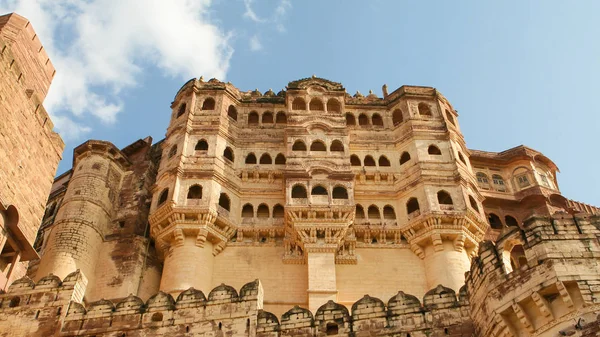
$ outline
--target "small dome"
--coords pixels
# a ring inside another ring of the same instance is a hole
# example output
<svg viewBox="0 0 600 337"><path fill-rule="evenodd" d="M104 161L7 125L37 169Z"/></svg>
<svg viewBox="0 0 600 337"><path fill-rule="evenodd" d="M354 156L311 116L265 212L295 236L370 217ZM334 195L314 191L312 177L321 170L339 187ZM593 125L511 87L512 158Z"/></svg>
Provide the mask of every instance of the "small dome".
<svg viewBox="0 0 600 337"><path fill-rule="evenodd" d="M177 303L184 302L188 303L189 302L205 302L206 298L202 291L196 289L192 287L179 294L177 298Z"/></svg>
<svg viewBox="0 0 600 337"><path fill-rule="evenodd" d="M159 291L156 295L152 296L147 302L147 307L150 311L150 309L163 310L165 309L170 310L175 308L175 301L171 295L161 291Z"/></svg>
<svg viewBox="0 0 600 337"><path fill-rule="evenodd" d="M211 301L230 301L237 300L238 296L237 291L233 287L223 284L215 288L209 293L208 300Z"/></svg>
<svg viewBox="0 0 600 337"><path fill-rule="evenodd" d="M110 300L102 299L97 301L96 301L89 304L87 312L90 313L106 313L114 311L114 305Z"/></svg>
<svg viewBox="0 0 600 337"><path fill-rule="evenodd" d="M426 293L423 300L423 304L426 309L442 308L446 308L458 305L455 293L455 291L449 288L445 287L440 284L436 288L432 289Z"/></svg>
<svg viewBox="0 0 600 337"><path fill-rule="evenodd" d="M27 276L23 276L23 277L13 282L9 287L8 292L13 292L17 291L21 289L33 289L35 285L35 283L28 277Z"/></svg>
<svg viewBox="0 0 600 337"><path fill-rule="evenodd" d="M49 274L38 281L37 285L36 283L36 288L39 289L55 288L59 287L62 283L61 279L57 276L52 274Z"/></svg>
<svg viewBox="0 0 600 337"><path fill-rule="evenodd" d="M134 294L130 294L129 296L118 303L117 304L115 310L118 311L126 311L133 310L141 312L144 306L144 302L138 297L133 295Z"/></svg>

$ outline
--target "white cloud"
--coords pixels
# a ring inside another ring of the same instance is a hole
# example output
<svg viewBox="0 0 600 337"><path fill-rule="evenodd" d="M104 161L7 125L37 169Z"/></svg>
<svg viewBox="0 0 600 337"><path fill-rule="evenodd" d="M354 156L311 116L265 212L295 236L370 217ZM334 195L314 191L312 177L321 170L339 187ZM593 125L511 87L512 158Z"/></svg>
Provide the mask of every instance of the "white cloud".
<svg viewBox="0 0 600 337"><path fill-rule="evenodd" d="M150 0L91 0L87 1L67 0L0 0L0 12L15 12L29 19L40 38L57 70L54 80L44 105L53 115L53 121L62 135L68 132L78 136L90 131L90 127L74 121L74 117L94 116L104 123L114 123L124 106L118 95L122 89L139 85L139 77L147 66L159 68L164 74L186 80L192 77L203 75L207 78L215 77L224 80L233 50L230 45L229 36L213 23L209 15L210 0L184 0L172 1Z"/></svg>
<svg viewBox="0 0 600 337"><path fill-rule="evenodd" d="M250 19L250 20L259 23L266 21L258 16L254 11L252 7L252 2L253 4L254 0L244 0L245 11L243 15L243 17Z"/></svg>
<svg viewBox="0 0 600 337"><path fill-rule="evenodd" d="M260 51L263 47L257 35L253 35L255 36L252 36L249 42L251 51Z"/></svg>

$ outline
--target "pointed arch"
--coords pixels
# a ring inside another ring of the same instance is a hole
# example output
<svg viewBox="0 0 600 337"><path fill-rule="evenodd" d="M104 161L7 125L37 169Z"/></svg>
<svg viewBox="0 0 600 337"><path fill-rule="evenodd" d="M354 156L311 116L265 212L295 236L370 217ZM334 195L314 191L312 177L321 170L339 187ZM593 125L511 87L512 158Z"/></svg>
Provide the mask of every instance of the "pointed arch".
<svg viewBox="0 0 600 337"><path fill-rule="evenodd" d="M230 105L228 108L228 112L227 113L229 118L233 119L233 120L237 121L237 119L238 115L237 110L234 105Z"/></svg>
<svg viewBox="0 0 600 337"><path fill-rule="evenodd" d="M162 190L160 194L157 202L157 206L159 206L166 202L168 198L169 193L169 189L167 188L166 188Z"/></svg>
<svg viewBox="0 0 600 337"><path fill-rule="evenodd" d="M337 140L333 140L330 146L330 151L333 152L344 152L344 147L343 143L339 140L335 139Z"/></svg>
<svg viewBox="0 0 600 337"><path fill-rule="evenodd" d="M403 121L403 113L401 109L395 109L392 114L392 117L394 126L396 126L400 125Z"/></svg>
<svg viewBox="0 0 600 337"><path fill-rule="evenodd" d="M364 160L364 166L376 166L375 161L371 155L367 155Z"/></svg>
<svg viewBox="0 0 600 337"><path fill-rule="evenodd" d="M364 219L365 217L365 215L363 207L361 205L357 204L356 206L355 217L357 219Z"/></svg>
<svg viewBox="0 0 600 337"><path fill-rule="evenodd" d="M215 108L215 100L211 97L209 97L205 99L202 106L202 110L214 110Z"/></svg>
<svg viewBox="0 0 600 337"><path fill-rule="evenodd" d="M432 144L428 148L428 154L431 155L441 155L441 151L437 146Z"/></svg>
<svg viewBox="0 0 600 337"><path fill-rule="evenodd" d="M432 116L432 114L431 109L429 105L425 103L419 103L418 106L418 111L421 116Z"/></svg>
<svg viewBox="0 0 600 337"><path fill-rule="evenodd" d="M405 151L406 152L403 152L400 158L400 165L401 165L409 161L410 161L411 157L409 153Z"/></svg>
<svg viewBox="0 0 600 337"><path fill-rule="evenodd" d="M281 153L280 153L276 156L275 161L275 165L284 165L286 164L286 160L285 156Z"/></svg>
<svg viewBox="0 0 600 337"><path fill-rule="evenodd" d="M441 190L437 192L437 196L438 202L440 205L453 205L453 201L449 193L443 190Z"/></svg>
<svg viewBox="0 0 600 337"><path fill-rule="evenodd" d="M355 156L354 154L350 156L350 160L351 166L362 166L362 164L360 159L356 154Z"/></svg>
<svg viewBox="0 0 600 337"><path fill-rule="evenodd" d="M270 155L268 153L264 153L260 158L259 164L272 164L272 159Z"/></svg>
<svg viewBox="0 0 600 337"><path fill-rule="evenodd" d="M280 204L276 204L273 208L273 218L284 218L285 214L284 207Z"/></svg>
<svg viewBox="0 0 600 337"><path fill-rule="evenodd" d="M207 151L208 149L208 144L206 140L202 139L199 139L195 146L195 151Z"/></svg>
<svg viewBox="0 0 600 337"><path fill-rule="evenodd" d="M192 185L188 190L187 199L202 199L202 196L203 190L201 185L195 184L196 185Z"/></svg>
<svg viewBox="0 0 600 337"><path fill-rule="evenodd" d="M488 217L488 221L492 229L502 229L503 225L499 216L493 213L489 213Z"/></svg>
<svg viewBox="0 0 600 337"><path fill-rule="evenodd" d="M392 220L396 219L396 216L394 208L390 205L385 205L383 209L383 215L384 219L388 220Z"/></svg>
<svg viewBox="0 0 600 337"><path fill-rule="evenodd" d="M234 154L232 148L228 146L229 147L226 147L223 153L223 157L229 160L229 161L234 162Z"/></svg>
<svg viewBox="0 0 600 337"><path fill-rule="evenodd" d="M417 211L420 211L420 206L418 201L417 198L413 197L409 199L406 204L407 214L410 214Z"/></svg>
<svg viewBox="0 0 600 337"><path fill-rule="evenodd" d="M253 218L254 216L254 209L252 204L248 203L244 205L242 209L241 216L243 218Z"/></svg>
<svg viewBox="0 0 600 337"><path fill-rule="evenodd" d="M183 103L179 105L179 107L178 112L176 117L178 118L179 117L183 115L186 111L186 103Z"/></svg>
<svg viewBox="0 0 600 337"><path fill-rule="evenodd" d="M391 166L391 164L387 157L386 157L383 155L382 154L379 158L378 163L380 167L387 167Z"/></svg>
<svg viewBox="0 0 600 337"><path fill-rule="evenodd" d="M225 193L220 193L219 202L219 206L220 206L225 209L225 210L230 211L230 200L229 196Z"/></svg>
<svg viewBox="0 0 600 337"><path fill-rule="evenodd" d="M515 218L509 215L506 215L505 218L505 222L508 227L519 227L518 222Z"/></svg>
<svg viewBox="0 0 600 337"><path fill-rule="evenodd" d="M379 208L375 205L370 205L368 208L368 218L371 219L381 219L381 216Z"/></svg>
<svg viewBox="0 0 600 337"><path fill-rule="evenodd" d="M269 218L270 216L269 206L263 203L259 205L257 209L257 218Z"/></svg>

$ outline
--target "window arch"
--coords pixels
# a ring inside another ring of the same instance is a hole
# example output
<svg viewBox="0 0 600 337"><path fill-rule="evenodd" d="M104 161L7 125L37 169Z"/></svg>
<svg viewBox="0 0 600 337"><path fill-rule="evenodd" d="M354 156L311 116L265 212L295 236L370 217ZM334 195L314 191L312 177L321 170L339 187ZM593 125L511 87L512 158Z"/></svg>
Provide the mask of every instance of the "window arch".
<svg viewBox="0 0 600 337"><path fill-rule="evenodd" d="M400 165L401 165L407 162L411 159L410 154L407 152L403 152L400 158Z"/></svg>
<svg viewBox="0 0 600 337"><path fill-rule="evenodd" d="M430 145L428 148L428 154L433 155L441 155L441 151L438 147L434 145Z"/></svg>
<svg viewBox="0 0 600 337"><path fill-rule="evenodd" d="M465 159L461 152L458 152L458 156L460 161L464 164L466 165L467 164Z"/></svg>
<svg viewBox="0 0 600 337"><path fill-rule="evenodd" d="M415 197L409 199L406 205L408 215L412 213L420 210L420 207L417 198L413 198Z"/></svg>
<svg viewBox="0 0 600 337"><path fill-rule="evenodd" d="M306 110L306 103L303 98L298 97L294 99L292 103L292 109L295 110Z"/></svg>
<svg viewBox="0 0 600 337"><path fill-rule="evenodd" d="M167 188L165 188L160 194L158 199L157 206L159 206L166 202L168 198L169 193L169 189Z"/></svg>
<svg viewBox="0 0 600 337"><path fill-rule="evenodd" d="M189 188L187 196L187 199L202 199L202 193L203 191L202 186L198 185L194 185Z"/></svg>
<svg viewBox="0 0 600 337"><path fill-rule="evenodd" d="M371 155L367 155L364 160L364 166L376 166L375 161Z"/></svg>
<svg viewBox="0 0 600 337"><path fill-rule="evenodd" d="M168 158L171 158L177 154L177 147L175 144L170 150L168 154Z"/></svg>
<svg viewBox="0 0 600 337"><path fill-rule="evenodd" d="M229 160L229 161L234 162L234 158L233 149L232 151L231 147L226 147L223 153L223 157Z"/></svg>
<svg viewBox="0 0 600 337"><path fill-rule="evenodd" d="M330 151L333 152L344 152L344 146L341 141L336 139L337 140L333 140L330 146Z"/></svg>
<svg viewBox="0 0 600 337"><path fill-rule="evenodd" d="M492 229L502 229L503 225L500 219L496 214L492 213L491 212L488 216L488 220L490 225Z"/></svg>
<svg viewBox="0 0 600 337"><path fill-rule="evenodd" d="M518 221L513 217L509 215L506 215L505 218L505 222L508 227L518 227Z"/></svg>
<svg viewBox="0 0 600 337"><path fill-rule="evenodd" d="M393 112L392 117L394 126L396 126L402 123L403 121L403 115L402 110L398 109L395 109Z"/></svg>
<svg viewBox="0 0 600 337"><path fill-rule="evenodd" d="M456 126L454 118L452 114L449 110L445 110L446 116L448 120L452 125Z"/></svg>
<svg viewBox="0 0 600 337"><path fill-rule="evenodd" d="M391 220L396 219L396 215L394 209L391 205L385 205L383 209L383 213L384 219L389 220Z"/></svg>
<svg viewBox="0 0 600 337"><path fill-rule="evenodd" d="M429 105L425 103L419 103L418 106L418 111L421 116L432 116L432 114L431 109Z"/></svg>
<svg viewBox="0 0 600 337"><path fill-rule="evenodd" d="M230 200L229 196L225 193L221 193L219 199L219 206L220 206L225 209L225 210L230 211Z"/></svg>
<svg viewBox="0 0 600 337"><path fill-rule="evenodd" d="M310 147L310 151L325 151L327 150L325 145L322 141L318 140L314 140L316 141L313 141Z"/></svg>
<svg viewBox="0 0 600 337"><path fill-rule="evenodd" d="M237 110L234 105L230 105L228 108L228 117L233 119L233 120L237 121L237 117L238 115Z"/></svg>
<svg viewBox="0 0 600 337"><path fill-rule="evenodd" d="M284 155L280 153L276 156L275 161L275 165L285 165L286 163L286 159Z"/></svg>
<svg viewBox="0 0 600 337"><path fill-rule="evenodd" d="M488 178L486 174L482 172L477 172L476 175L477 182L481 184L489 184L489 182Z"/></svg>
<svg viewBox="0 0 600 337"><path fill-rule="evenodd" d="M241 214L242 218L253 218L254 216L254 212L253 205L248 203L243 206Z"/></svg>
<svg viewBox="0 0 600 337"><path fill-rule="evenodd" d="M362 164L360 159L356 154L355 156L354 154L350 156L350 160L351 166L362 166Z"/></svg>
<svg viewBox="0 0 600 337"><path fill-rule="evenodd" d="M277 113L276 118L276 123L279 124L287 124L287 116L285 112L281 111Z"/></svg>
<svg viewBox="0 0 600 337"><path fill-rule="evenodd" d="M369 125L369 120L366 114L360 114L358 118L358 121L359 125L365 127Z"/></svg>
<svg viewBox="0 0 600 337"><path fill-rule="evenodd" d="M262 118L262 123L265 124L272 124L274 121L273 113L268 111L267 111L263 113Z"/></svg>
<svg viewBox="0 0 600 337"><path fill-rule="evenodd" d="M470 205L475 211L479 212L479 208L475 199L471 196L469 196L469 199Z"/></svg>
<svg viewBox="0 0 600 337"><path fill-rule="evenodd" d="M437 192L437 196L438 202L440 205L452 205L453 203L452 199L449 193L443 190Z"/></svg>
<svg viewBox="0 0 600 337"><path fill-rule="evenodd" d="M202 110L214 110L215 108L215 101L213 98L209 97L205 99L202 106Z"/></svg>
<svg viewBox="0 0 600 337"><path fill-rule="evenodd" d="M503 177L497 174L493 174L492 177L492 181L496 189L500 191L506 191L506 186Z"/></svg>
<svg viewBox="0 0 600 337"><path fill-rule="evenodd" d="M293 198L307 198L307 193L306 189L303 185L299 185L299 184L292 187L291 196Z"/></svg>
<svg viewBox="0 0 600 337"><path fill-rule="evenodd" d="M259 122L259 116L257 112L255 111L251 111L248 115L248 125L257 125Z"/></svg>
<svg viewBox="0 0 600 337"><path fill-rule="evenodd" d="M391 166L390 162L387 157L386 157L382 155L379 158L378 162L380 167L387 167Z"/></svg>
<svg viewBox="0 0 600 337"><path fill-rule="evenodd" d="M260 204L257 209L257 218L268 218L270 217L270 213L269 208L266 204L262 203L264 204Z"/></svg>
<svg viewBox="0 0 600 337"><path fill-rule="evenodd" d="M328 192L326 188L320 185L316 185L318 186L314 186L311 191L311 195L328 195Z"/></svg>
<svg viewBox="0 0 600 337"><path fill-rule="evenodd" d="M346 188L342 186L335 186L332 191L332 198L335 199L348 199L348 193Z"/></svg>
<svg viewBox="0 0 600 337"><path fill-rule="evenodd" d="M206 140L202 139L198 141L195 146L195 151L207 151L208 149L208 144Z"/></svg>
<svg viewBox="0 0 600 337"><path fill-rule="evenodd" d="M283 205L277 204L273 207L273 218L284 218L284 214L285 214Z"/></svg>
<svg viewBox="0 0 600 337"><path fill-rule="evenodd" d="M511 260L511 266L513 270L515 270L519 269L523 266L527 265L527 260L523 246L519 244L520 245L515 245L511 250L510 254Z"/></svg>
<svg viewBox="0 0 600 337"><path fill-rule="evenodd" d="M365 217L365 215L363 207L361 205L357 204L356 206L355 217L357 219L364 219Z"/></svg>
<svg viewBox="0 0 600 337"><path fill-rule="evenodd" d="M177 115L177 118L183 115L186 111L186 103L181 103L183 104L180 104Z"/></svg>
<svg viewBox="0 0 600 337"><path fill-rule="evenodd" d="M292 147L292 151L305 151L307 150L306 145L303 141L299 140L296 140L293 145Z"/></svg>
<svg viewBox="0 0 600 337"><path fill-rule="evenodd" d="M370 205L368 208L368 218L371 219L381 219L381 215L379 209L376 205Z"/></svg>
<svg viewBox="0 0 600 337"><path fill-rule="evenodd" d="M341 105L339 101L333 98L330 98L327 103L327 110L331 112L340 112L341 110Z"/></svg>
<svg viewBox="0 0 600 337"><path fill-rule="evenodd" d="M312 98L309 104L310 111L324 111L324 107L323 103L320 99L316 98Z"/></svg>
<svg viewBox="0 0 600 337"><path fill-rule="evenodd" d="M383 127L384 125L382 117L378 113L374 113L372 116L372 122L373 126Z"/></svg>
<svg viewBox="0 0 600 337"><path fill-rule="evenodd" d="M350 113L346 113L346 125L348 126L352 126L356 125L356 119L354 115Z"/></svg>
<svg viewBox="0 0 600 337"><path fill-rule="evenodd" d="M248 154L245 160L245 164L255 164L257 163L257 159L254 153L249 153L251 154Z"/></svg>
<svg viewBox="0 0 600 337"><path fill-rule="evenodd" d="M270 155L268 153L264 153L260 158L259 164L272 164L272 159Z"/></svg>

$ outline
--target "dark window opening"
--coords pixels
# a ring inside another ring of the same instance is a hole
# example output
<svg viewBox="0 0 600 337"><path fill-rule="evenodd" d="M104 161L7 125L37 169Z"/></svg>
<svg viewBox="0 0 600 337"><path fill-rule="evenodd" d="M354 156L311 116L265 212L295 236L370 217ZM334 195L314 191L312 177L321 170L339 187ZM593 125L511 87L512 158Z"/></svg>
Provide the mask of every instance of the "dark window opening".
<svg viewBox="0 0 600 337"><path fill-rule="evenodd" d="M337 140L333 140L330 146L330 151L333 152L344 152L344 146L341 141Z"/></svg>
<svg viewBox="0 0 600 337"><path fill-rule="evenodd" d="M432 116L432 114L431 109L429 105L424 103L420 103L418 106L418 110L420 115L425 116Z"/></svg>
<svg viewBox="0 0 600 337"><path fill-rule="evenodd" d="M337 186L333 188L332 193L332 198L335 199L348 199L348 194L347 189L341 186Z"/></svg>
<svg viewBox="0 0 600 337"><path fill-rule="evenodd" d="M393 207L389 205L386 205L383 210L384 219L391 220L396 219L396 215Z"/></svg>
<svg viewBox="0 0 600 337"><path fill-rule="evenodd" d="M205 99L202 106L202 110L214 110L215 108L215 101L214 99L209 97Z"/></svg>
<svg viewBox="0 0 600 337"><path fill-rule="evenodd" d="M371 219L380 219L381 217L378 206L372 205L368 207L368 218Z"/></svg>
<svg viewBox="0 0 600 337"><path fill-rule="evenodd" d="M452 205L453 203L452 199L450 195L450 194L445 191L439 191L437 194L438 203L441 205Z"/></svg>
<svg viewBox="0 0 600 337"><path fill-rule="evenodd" d="M199 185L194 185L189 188L187 196L187 199L202 199L202 187Z"/></svg>
<svg viewBox="0 0 600 337"><path fill-rule="evenodd" d="M310 149L310 151L326 151L326 147L324 143L320 141L315 141L311 144Z"/></svg>
<svg viewBox="0 0 600 337"><path fill-rule="evenodd" d="M234 156L233 151L230 147L226 147L223 153L223 156L227 159L232 162L234 162Z"/></svg>
<svg viewBox="0 0 600 337"><path fill-rule="evenodd" d="M274 121L273 114L270 112L264 112L262 116L262 123L265 124L272 124Z"/></svg>
<svg viewBox="0 0 600 337"><path fill-rule="evenodd" d="M313 187L311 191L311 195L328 195L327 189L326 189L322 186L318 185L318 186Z"/></svg>
<svg viewBox="0 0 600 337"><path fill-rule="evenodd" d="M410 154L407 152L403 152L400 158L400 165L401 165L407 162L411 159Z"/></svg>
<svg viewBox="0 0 600 337"><path fill-rule="evenodd" d="M428 149L428 154L433 155L441 155L441 151L438 147L434 145L430 145Z"/></svg>
<svg viewBox="0 0 600 337"><path fill-rule="evenodd" d="M208 144L206 140L199 140L195 146L195 150L198 151L207 151L208 149Z"/></svg>
<svg viewBox="0 0 600 337"><path fill-rule="evenodd" d="M294 185L291 192L291 197L294 198L307 198L307 192L305 187L301 185Z"/></svg>
<svg viewBox="0 0 600 337"><path fill-rule="evenodd" d="M285 165L286 163L286 159L284 155L280 153L276 156L275 161L275 165Z"/></svg>
<svg viewBox="0 0 600 337"><path fill-rule="evenodd" d="M355 217L358 219L364 219L365 217L365 215L363 207L360 205L356 205Z"/></svg>
<svg viewBox="0 0 600 337"><path fill-rule="evenodd" d="M259 122L259 116L257 112L253 111L248 114L248 125L257 125Z"/></svg>
<svg viewBox="0 0 600 337"><path fill-rule="evenodd" d="M348 126L352 126L356 125L356 120L354 115L349 113L346 113L346 125Z"/></svg>
<svg viewBox="0 0 600 337"><path fill-rule="evenodd" d="M317 98L313 98L310 102L309 106L311 111L324 111L324 106L322 102L318 99Z"/></svg>
<svg viewBox="0 0 600 337"><path fill-rule="evenodd" d="M270 214L270 212L268 207L266 204L262 204L258 206L257 211L257 217L260 218L269 218Z"/></svg>
<svg viewBox="0 0 600 337"><path fill-rule="evenodd" d="M383 127L384 125L382 117L378 114L376 113L372 115L372 123L374 126Z"/></svg>
<svg viewBox="0 0 600 337"><path fill-rule="evenodd" d="M402 123L403 121L403 114L401 110L399 109L395 109L392 116L394 126L396 126Z"/></svg>
<svg viewBox="0 0 600 337"><path fill-rule="evenodd" d="M179 107L179 109L177 114L177 118L184 114L186 110L186 103L182 103Z"/></svg>
<svg viewBox="0 0 600 337"><path fill-rule="evenodd" d="M292 147L292 151L305 151L307 150L306 145L305 143L299 140L296 140Z"/></svg>
<svg viewBox="0 0 600 337"><path fill-rule="evenodd" d="M298 97L297 99L296 97L292 103L292 109L295 110L306 110L306 105L305 101L301 98Z"/></svg>
<svg viewBox="0 0 600 337"><path fill-rule="evenodd" d="M338 325L334 323L327 323L326 328L326 335L337 335L338 333Z"/></svg>
<svg viewBox="0 0 600 337"><path fill-rule="evenodd" d="M508 227L518 227L518 221L513 217L509 215L505 216L505 222Z"/></svg>
<svg viewBox="0 0 600 337"><path fill-rule="evenodd" d="M360 114L358 119L359 125L365 127L369 125L369 121L368 117L364 114Z"/></svg>
<svg viewBox="0 0 600 337"><path fill-rule="evenodd" d="M406 205L408 215L416 211L419 211L420 209L418 201L416 198L410 198Z"/></svg>
<svg viewBox="0 0 600 337"><path fill-rule="evenodd" d="M479 210L476 200L471 196L469 196L469 201L471 206L475 211L479 212Z"/></svg>
<svg viewBox="0 0 600 337"><path fill-rule="evenodd" d="M335 99L331 98L333 99L329 99L327 103L327 110L330 112L340 112L341 110L341 106L339 102Z"/></svg>
<svg viewBox="0 0 600 337"><path fill-rule="evenodd" d="M492 213L491 212L488 216L488 220L492 229L502 229L503 225L500 219L496 214Z"/></svg>
<svg viewBox="0 0 600 337"><path fill-rule="evenodd" d="M282 205L278 204L276 204L273 209L273 218L283 218L284 216L284 208Z"/></svg>
<svg viewBox="0 0 600 337"><path fill-rule="evenodd" d="M259 162L261 164L272 164L272 159L270 155L266 153L262 155Z"/></svg>
<svg viewBox="0 0 600 337"><path fill-rule="evenodd" d="M221 193L220 195L219 202L219 206L220 206L228 211L230 211L230 200L227 194L225 193Z"/></svg>
<svg viewBox="0 0 600 337"><path fill-rule="evenodd" d="M252 205L250 204L245 204L242 209L242 213L241 214L242 218L253 218L254 216L254 210Z"/></svg>
<svg viewBox="0 0 600 337"><path fill-rule="evenodd" d="M165 202L167 201L169 191L168 189L164 189L161 193L159 197L157 205L161 205Z"/></svg>
<svg viewBox="0 0 600 337"><path fill-rule="evenodd" d="M380 156L379 161L379 166L382 167L387 167L391 166L390 161L384 156Z"/></svg>
<svg viewBox="0 0 600 337"><path fill-rule="evenodd" d="M257 162L256 156L252 153L248 154L245 160L245 164L256 164Z"/></svg>
<svg viewBox="0 0 600 337"><path fill-rule="evenodd" d="M375 161L372 156L368 155L367 155L364 160L364 166L376 166Z"/></svg>
<svg viewBox="0 0 600 337"><path fill-rule="evenodd" d="M276 116L276 123L279 124L287 124L287 115L283 112L278 112Z"/></svg>
<svg viewBox="0 0 600 337"><path fill-rule="evenodd" d="M230 105L228 109L228 117L233 119L233 120L237 121L237 117L238 115L237 110L234 105Z"/></svg>
<svg viewBox="0 0 600 337"><path fill-rule="evenodd" d="M351 155L350 160L351 166L360 166L362 165L360 160L358 156L354 155Z"/></svg>

